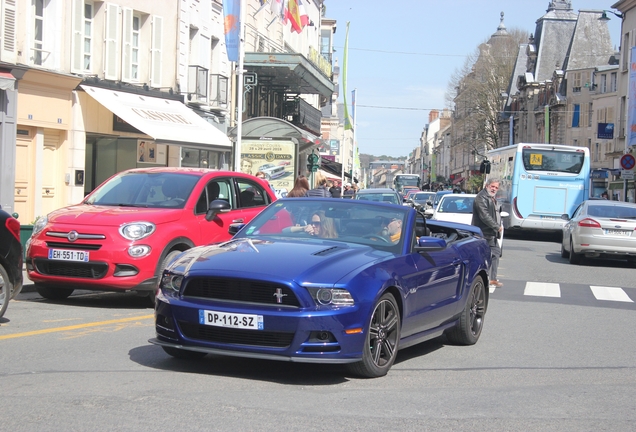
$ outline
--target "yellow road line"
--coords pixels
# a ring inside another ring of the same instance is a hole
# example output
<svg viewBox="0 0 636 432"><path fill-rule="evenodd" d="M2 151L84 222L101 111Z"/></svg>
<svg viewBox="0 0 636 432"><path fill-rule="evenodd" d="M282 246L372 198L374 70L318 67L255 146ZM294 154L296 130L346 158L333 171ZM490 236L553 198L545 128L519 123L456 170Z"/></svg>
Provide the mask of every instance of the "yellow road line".
<svg viewBox="0 0 636 432"><path fill-rule="evenodd" d="M0 340L32 336L50 333L81 329L85 328L109 325L114 324L139 320L154 318L154 314L141 316L133 317L97 322L88 323L69 326L52 328L32 331L28 332L0 335Z"/></svg>

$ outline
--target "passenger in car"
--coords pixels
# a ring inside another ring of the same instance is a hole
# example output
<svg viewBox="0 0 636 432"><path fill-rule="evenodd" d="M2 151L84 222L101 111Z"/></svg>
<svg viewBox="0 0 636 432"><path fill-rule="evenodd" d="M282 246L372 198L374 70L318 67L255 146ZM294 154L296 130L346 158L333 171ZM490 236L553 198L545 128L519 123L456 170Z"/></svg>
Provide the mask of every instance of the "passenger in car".
<svg viewBox="0 0 636 432"><path fill-rule="evenodd" d="M338 237L333 219L326 217L324 211L318 211L312 214L311 223L305 226L297 225L283 229L283 233L293 233L304 232L311 236L315 236L323 238L336 238Z"/></svg>

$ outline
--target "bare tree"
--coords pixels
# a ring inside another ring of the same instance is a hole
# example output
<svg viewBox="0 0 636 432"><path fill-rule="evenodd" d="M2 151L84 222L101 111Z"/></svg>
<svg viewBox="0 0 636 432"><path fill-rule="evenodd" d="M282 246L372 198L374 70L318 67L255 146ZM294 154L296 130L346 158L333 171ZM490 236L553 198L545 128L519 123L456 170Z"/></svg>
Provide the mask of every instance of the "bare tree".
<svg viewBox="0 0 636 432"><path fill-rule="evenodd" d="M469 56L461 69L455 72L451 78L446 95L447 103L452 97L455 107L456 117L461 118L460 132L459 136L477 154L500 146L498 137L497 122L502 106L501 93L507 92L514 69L520 44L528 41L528 33L518 29L512 29L505 36L501 35L489 38L478 46L473 54Z"/></svg>

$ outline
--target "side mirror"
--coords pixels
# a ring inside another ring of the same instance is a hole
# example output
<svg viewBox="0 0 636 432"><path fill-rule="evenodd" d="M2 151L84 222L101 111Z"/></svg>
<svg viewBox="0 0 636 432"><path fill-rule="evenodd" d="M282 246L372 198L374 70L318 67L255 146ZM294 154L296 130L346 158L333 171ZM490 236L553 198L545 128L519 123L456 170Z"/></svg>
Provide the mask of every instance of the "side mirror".
<svg viewBox="0 0 636 432"><path fill-rule="evenodd" d="M232 209L228 201L222 200L213 200L210 204L206 213L205 220L209 221L213 220L217 214L222 213L228 212Z"/></svg>
<svg viewBox="0 0 636 432"><path fill-rule="evenodd" d="M569 221L570 219L569 215L567 214L562 214L561 217L562 220Z"/></svg>
<svg viewBox="0 0 636 432"><path fill-rule="evenodd" d="M419 253L426 252L436 251L446 249L447 245L446 241L443 239L435 237L429 237L423 236L418 239L418 243L416 247L415 246L415 251Z"/></svg>
<svg viewBox="0 0 636 432"><path fill-rule="evenodd" d="M424 213L427 215L432 216L434 214L434 210L432 209L426 209Z"/></svg>
<svg viewBox="0 0 636 432"><path fill-rule="evenodd" d="M234 235L238 233L246 224L244 223L233 223L235 224L230 224L228 231L229 234L233 236Z"/></svg>

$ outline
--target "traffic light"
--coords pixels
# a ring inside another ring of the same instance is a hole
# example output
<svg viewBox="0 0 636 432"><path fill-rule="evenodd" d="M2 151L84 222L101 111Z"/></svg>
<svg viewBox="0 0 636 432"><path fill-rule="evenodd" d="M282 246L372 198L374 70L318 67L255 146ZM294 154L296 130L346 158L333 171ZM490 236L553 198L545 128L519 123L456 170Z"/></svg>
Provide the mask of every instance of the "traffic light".
<svg viewBox="0 0 636 432"><path fill-rule="evenodd" d="M480 173L483 174L489 174L490 172L490 162L487 160L485 160L481 162L480 167Z"/></svg>
<svg viewBox="0 0 636 432"><path fill-rule="evenodd" d="M307 167L309 171L313 172L317 172L319 167L319 164L320 156L314 153L312 153L308 155L307 159L308 163Z"/></svg>

